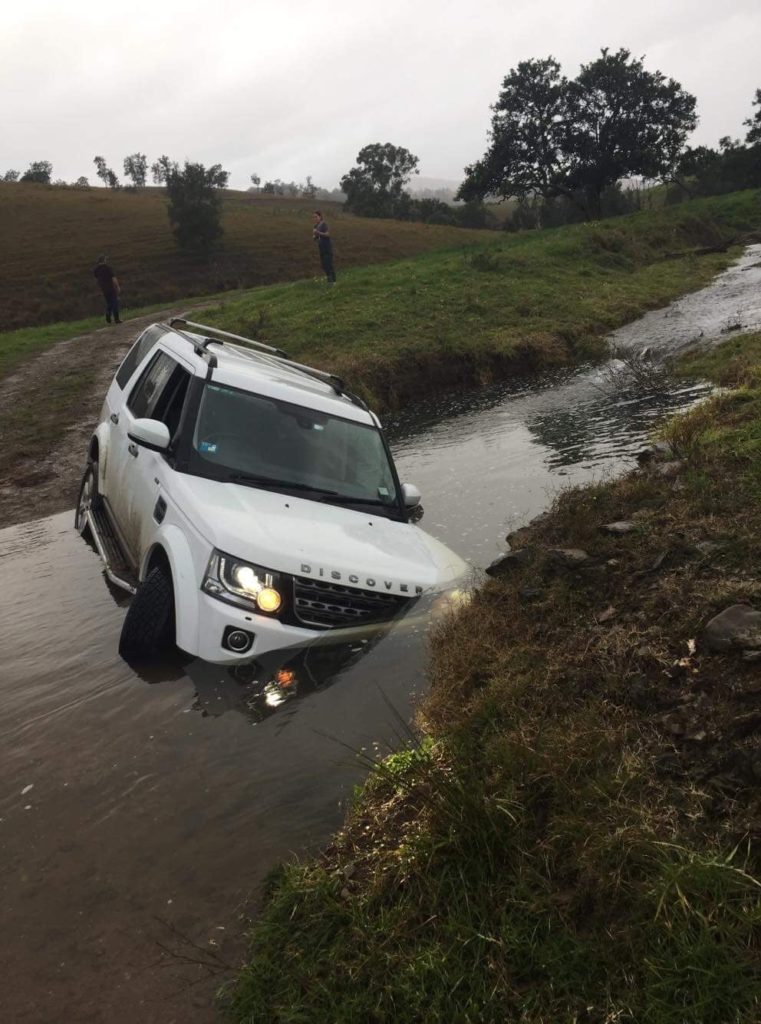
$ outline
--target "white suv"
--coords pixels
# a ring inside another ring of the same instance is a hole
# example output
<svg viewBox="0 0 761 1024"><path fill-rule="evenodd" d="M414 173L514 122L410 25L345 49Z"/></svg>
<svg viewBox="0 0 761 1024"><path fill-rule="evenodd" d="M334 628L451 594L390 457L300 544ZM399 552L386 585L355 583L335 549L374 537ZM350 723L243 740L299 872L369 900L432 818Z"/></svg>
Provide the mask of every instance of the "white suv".
<svg viewBox="0 0 761 1024"><path fill-rule="evenodd" d="M384 623L408 610L422 593L452 590L469 570L464 561L412 523L421 496L412 485L401 485L377 417L334 376L292 361L280 350L205 326L178 319L149 327L136 341L114 377L90 445L76 512L76 529L90 532L112 583L134 593L121 633L120 652L129 660L150 659L171 643L212 663L239 663L275 649L311 642L321 633Z"/></svg>

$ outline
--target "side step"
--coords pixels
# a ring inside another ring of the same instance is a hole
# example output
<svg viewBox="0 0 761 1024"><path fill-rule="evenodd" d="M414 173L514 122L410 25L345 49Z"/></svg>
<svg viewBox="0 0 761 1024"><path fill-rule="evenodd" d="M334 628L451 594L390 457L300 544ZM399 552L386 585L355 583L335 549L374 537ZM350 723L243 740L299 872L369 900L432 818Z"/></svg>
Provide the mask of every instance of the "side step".
<svg viewBox="0 0 761 1024"><path fill-rule="evenodd" d="M137 591L138 580L123 553L121 546L104 509L102 507L96 510L88 509L86 515L87 521L96 547L103 562L106 576L113 584L133 594Z"/></svg>

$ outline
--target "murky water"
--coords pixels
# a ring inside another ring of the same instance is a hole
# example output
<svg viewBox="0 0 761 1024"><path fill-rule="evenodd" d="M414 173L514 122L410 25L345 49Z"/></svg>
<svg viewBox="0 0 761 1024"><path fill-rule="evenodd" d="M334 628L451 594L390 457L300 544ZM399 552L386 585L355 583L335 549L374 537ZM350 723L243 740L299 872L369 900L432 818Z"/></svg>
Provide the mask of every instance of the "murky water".
<svg viewBox="0 0 761 1024"><path fill-rule="evenodd" d="M126 601L106 585L97 556L71 529L71 516L63 515L0 531L0 709L0 961L5 981L0 988L0 1019L17 1022L197 1023L215 1019L209 1003L214 988L240 957L241 913L269 869L293 853L316 848L341 821L343 804L364 772L353 751L398 746L412 703L425 684L425 625L421 615L407 618L378 640L335 656L321 648L297 659L297 685L273 686L268 672L237 673L178 657L141 679L115 653ZM705 392L701 387L676 383L666 394L611 386L604 369L585 368L420 403L388 427L402 477L421 486L426 514L422 526L480 566L498 554L504 534L545 507L558 488L623 469L664 411L689 405Z"/></svg>

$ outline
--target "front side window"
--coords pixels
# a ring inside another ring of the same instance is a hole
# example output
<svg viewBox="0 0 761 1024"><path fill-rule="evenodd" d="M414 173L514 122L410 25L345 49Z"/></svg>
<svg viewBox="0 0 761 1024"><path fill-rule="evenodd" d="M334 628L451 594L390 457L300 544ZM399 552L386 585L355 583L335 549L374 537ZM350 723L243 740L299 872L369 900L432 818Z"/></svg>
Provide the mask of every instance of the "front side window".
<svg viewBox="0 0 761 1024"><path fill-rule="evenodd" d="M375 427L308 408L214 383L207 383L202 394L192 444L192 471L201 475L299 494L337 504L385 507L390 515L401 514L395 474L380 432Z"/></svg>
<svg viewBox="0 0 761 1024"><path fill-rule="evenodd" d="M154 357L144 371L130 394L127 405L135 418L151 418L156 407L175 370L178 366L177 362L164 352L159 352Z"/></svg>

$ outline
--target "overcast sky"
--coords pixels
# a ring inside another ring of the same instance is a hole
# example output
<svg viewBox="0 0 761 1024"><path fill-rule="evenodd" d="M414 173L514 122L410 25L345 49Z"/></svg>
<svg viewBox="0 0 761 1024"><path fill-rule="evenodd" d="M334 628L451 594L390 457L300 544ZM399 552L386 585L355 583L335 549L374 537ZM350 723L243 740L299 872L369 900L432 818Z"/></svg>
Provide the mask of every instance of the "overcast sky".
<svg viewBox="0 0 761 1024"><path fill-rule="evenodd" d="M554 55L571 77L604 46L626 47L697 95L700 123L694 141L714 145L721 134L740 136L761 78L761 0L604 0L382 0L216 0L134 0L124 4L53 0L4 4L0 22L0 169L25 169L31 160L51 159L54 178L95 177L92 159L98 153L121 175L123 156L134 151L221 164L231 172L231 186L245 188L253 171L265 178L302 179L310 173L317 184L333 188L365 143L391 141L419 155L421 175L460 181L463 167L484 153L490 111L505 73L522 59Z"/></svg>

